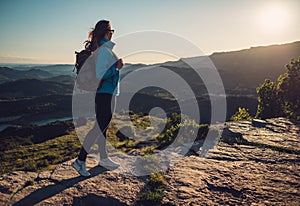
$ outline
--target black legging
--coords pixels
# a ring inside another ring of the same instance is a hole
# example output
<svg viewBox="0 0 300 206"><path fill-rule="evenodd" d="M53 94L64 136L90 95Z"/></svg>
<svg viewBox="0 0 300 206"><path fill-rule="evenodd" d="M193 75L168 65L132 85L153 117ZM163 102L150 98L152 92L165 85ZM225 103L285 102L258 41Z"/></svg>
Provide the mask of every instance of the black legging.
<svg viewBox="0 0 300 206"><path fill-rule="evenodd" d="M107 157L106 146L106 132L110 122L112 118L113 111L115 110L115 106L116 96L111 94L105 93L96 93L95 102L95 106L96 118L97 122L94 126L89 132L84 140L83 145L81 148L78 158L79 160L84 161L85 161L90 150L92 146L95 142L97 140L98 147L100 154L101 159ZM103 136L98 134L100 126Z"/></svg>

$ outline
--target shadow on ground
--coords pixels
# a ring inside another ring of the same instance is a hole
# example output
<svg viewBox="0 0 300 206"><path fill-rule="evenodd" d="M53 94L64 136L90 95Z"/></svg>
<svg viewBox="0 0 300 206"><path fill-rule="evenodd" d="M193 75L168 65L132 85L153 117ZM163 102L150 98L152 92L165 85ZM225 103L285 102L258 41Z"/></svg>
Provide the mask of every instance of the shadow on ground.
<svg viewBox="0 0 300 206"><path fill-rule="evenodd" d="M41 189L36 190L22 199L15 203L14 206L27 205L33 205L38 203L55 195L62 192L63 191L84 180L91 178L103 173L108 170L105 168L101 167L96 167L92 168L88 171L92 174L88 177L84 177L80 176L68 179L63 180L53 185L49 185L45 187L39 188Z"/></svg>

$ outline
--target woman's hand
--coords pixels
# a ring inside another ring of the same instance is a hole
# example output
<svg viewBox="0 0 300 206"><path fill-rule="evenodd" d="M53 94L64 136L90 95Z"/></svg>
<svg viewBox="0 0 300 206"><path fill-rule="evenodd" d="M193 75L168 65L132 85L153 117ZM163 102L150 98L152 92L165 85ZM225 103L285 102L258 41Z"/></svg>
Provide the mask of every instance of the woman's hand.
<svg viewBox="0 0 300 206"><path fill-rule="evenodd" d="M124 64L122 59L119 59L117 63L117 68L120 70L123 66Z"/></svg>

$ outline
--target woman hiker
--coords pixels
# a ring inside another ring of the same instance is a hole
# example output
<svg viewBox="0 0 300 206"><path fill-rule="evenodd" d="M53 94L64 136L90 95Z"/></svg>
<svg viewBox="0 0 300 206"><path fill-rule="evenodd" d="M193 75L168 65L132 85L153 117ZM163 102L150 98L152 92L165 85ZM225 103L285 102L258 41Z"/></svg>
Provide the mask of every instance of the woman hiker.
<svg viewBox="0 0 300 206"><path fill-rule="evenodd" d="M86 49L94 51L99 47L103 47L98 50L98 54L96 62L96 75L97 79L101 80L101 84L97 89L95 99L95 109L97 122L87 135L84 141L77 159L71 164L81 176L90 176L90 173L86 169L86 162L87 154L97 138L98 138L98 146L100 153L100 158L99 165L108 168L115 168L119 167L119 164L113 161L108 157L106 147L106 132L112 118L113 111L115 110L116 98L119 94L119 81L120 83L119 70L123 67L123 63L122 59L118 59L112 51L115 44L111 39L114 32L108 20L100 20L95 26L95 28L89 33L89 37L85 45ZM106 68L112 58L116 61L108 68ZM99 131L99 127L103 135L99 135Z"/></svg>

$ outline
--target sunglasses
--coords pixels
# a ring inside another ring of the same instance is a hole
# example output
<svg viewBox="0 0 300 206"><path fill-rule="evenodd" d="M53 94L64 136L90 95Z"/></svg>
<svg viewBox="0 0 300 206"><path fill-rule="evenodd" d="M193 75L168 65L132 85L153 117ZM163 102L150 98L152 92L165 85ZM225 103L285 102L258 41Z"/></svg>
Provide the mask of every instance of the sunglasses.
<svg viewBox="0 0 300 206"><path fill-rule="evenodd" d="M116 31L113 29L107 29L107 31L114 33Z"/></svg>

